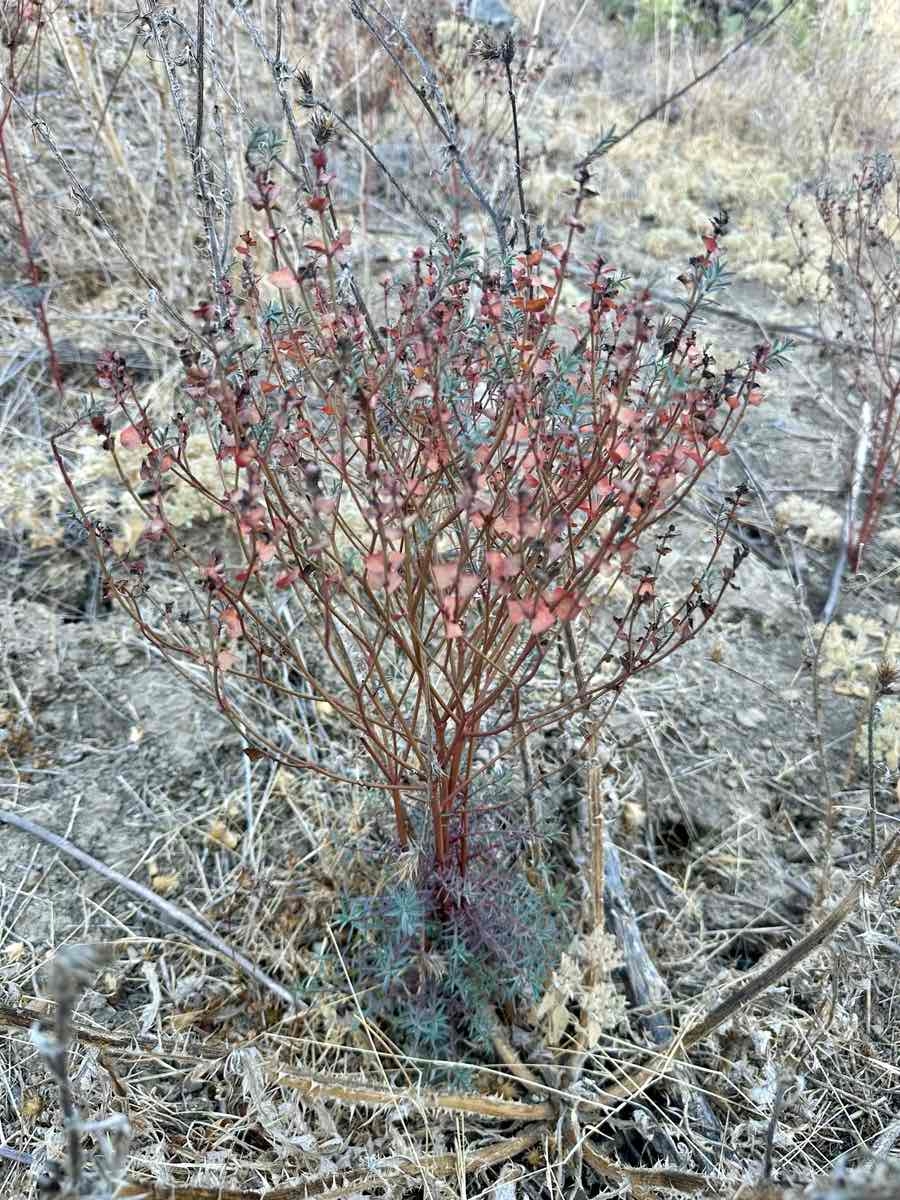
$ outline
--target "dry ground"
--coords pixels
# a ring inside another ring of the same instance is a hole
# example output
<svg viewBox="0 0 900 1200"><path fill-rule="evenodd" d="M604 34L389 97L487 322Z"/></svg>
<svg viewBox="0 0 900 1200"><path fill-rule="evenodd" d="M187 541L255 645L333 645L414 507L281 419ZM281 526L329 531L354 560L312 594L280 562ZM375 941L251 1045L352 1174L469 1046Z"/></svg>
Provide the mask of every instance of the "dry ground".
<svg viewBox="0 0 900 1200"><path fill-rule="evenodd" d="M463 1196L668 1195L671 1188L750 1196L769 1160L774 1184L798 1186L842 1172L873 1197L898 1194L900 894L896 877L865 893L837 933L754 1002L603 1113L589 1102L648 1058L652 1046L617 957L608 966L620 1018L600 1038L581 1087L581 1124L603 1160L576 1162L540 1087L518 1086L509 1065L470 1062L461 1107L419 1086L420 1064L366 1016L365 984L343 969L340 891L360 865L345 849L377 840L379 816L363 798L243 757L236 735L165 669L103 600L48 451L46 436L78 410L96 351L120 345L162 398L179 371L160 296L186 314L202 293L189 179L161 66L148 56L132 12L101 4L45 9L41 59L23 77L25 107L47 123L61 158L94 198L109 227L75 197L59 163L17 110L6 135L46 281L48 322L66 354L66 414L48 386L46 356L14 254L0 266L2 330L0 700L3 806L69 837L92 856L200 918L287 986L299 988L309 1010L293 1017L254 983L98 874L0 825L0 1155L0 1197L30 1196L46 1160L63 1154L58 1090L25 1027L47 1008L47 965L60 946L103 940L115 948L79 999L70 1073L84 1116L126 1113L131 1127L128 1178L191 1197L286 1188L338 1195L422 1194ZM814 338L803 338L709 490L714 501L749 472L764 551L749 558L711 633L625 697L607 727L604 796L638 930L660 978L655 1005L681 1030L805 935L869 868L866 715L872 675L882 656L893 657L899 508L892 503L860 574L846 582L836 621L821 647L817 704L812 670L849 479L856 420L837 365ZM598 164L590 231L598 253L665 293L718 205L730 209L729 263L738 278L707 334L722 357L737 355L784 326L816 329L814 264L801 267L783 212L790 201L812 217L811 188L822 173L844 174L861 152L898 148L900 21L890 0L855 5L823 0L815 17L791 17ZM531 203L548 228L564 209L572 162L612 123L621 129L720 53L646 2L642 30L603 18L599 4L512 5L534 41L522 97ZM285 13L286 57L305 62L321 91L427 194L438 166L413 109L348 13L317 2ZM233 231L253 226L239 159L250 128L280 122L278 102L233 9L213 5L223 156L236 161ZM439 59L474 160L497 189L509 142L505 108L467 58L472 27L412 11L410 24ZM378 276L419 231L350 143L339 142L345 205L354 217L354 269ZM886 697L873 717L880 844L897 829L900 702ZM341 728L320 711L309 716L320 753L338 763L352 751ZM115 506L116 487L99 455L80 464L98 512ZM528 1045L522 1014L510 1033L519 1054L546 1068L565 1061L564 1047ZM670 569L688 570L709 528L688 514ZM153 296L109 241L110 228L160 287ZM539 763L565 758L566 729L534 749ZM527 1100L535 1112L485 1112L484 1097ZM275 11L266 3L247 10L273 45ZM837 814L829 863L822 850L828 790ZM9 197L0 197L4 239L15 229ZM567 773L577 812L585 765ZM171 23L173 54L188 35ZM189 32L194 11L174 9Z"/></svg>

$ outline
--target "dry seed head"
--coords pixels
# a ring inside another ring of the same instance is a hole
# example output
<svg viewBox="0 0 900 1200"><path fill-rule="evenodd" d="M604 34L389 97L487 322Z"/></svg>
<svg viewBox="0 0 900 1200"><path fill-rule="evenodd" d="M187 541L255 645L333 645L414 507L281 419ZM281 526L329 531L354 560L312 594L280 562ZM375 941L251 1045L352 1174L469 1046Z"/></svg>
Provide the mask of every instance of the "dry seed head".
<svg viewBox="0 0 900 1200"><path fill-rule="evenodd" d="M476 39L475 46L476 53L486 62L496 61L501 62L507 67L511 65L515 55L515 42L511 33L507 33L503 40L498 46L487 33L483 33Z"/></svg>
<svg viewBox="0 0 900 1200"><path fill-rule="evenodd" d="M476 38L474 44L474 50L484 62L500 61L501 57L501 50L488 33L481 33Z"/></svg>
<svg viewBox="0 0 900 1200"><path fill-rule="evenodd" d="M313 82L310 74L305 68L299 68L296 73L296 79L302 93L301 104L310 106L313 102Z"/></svg>
<svg viewBox="0 0 900 1200"><path fill-rule="evenodd" d="M323 147L332 139L334 132L334 127L330 116L317 114L313 115L311 126L313 137L318 147Z"/></svg>
<svg viewBox="0 0 900 1200"><path fill-rule="evenodd" d="M898 670L895 664L883 660L879 665L877 669L876 678L877 689L879 694L886 694L891 691L898 678Z"/></svg>

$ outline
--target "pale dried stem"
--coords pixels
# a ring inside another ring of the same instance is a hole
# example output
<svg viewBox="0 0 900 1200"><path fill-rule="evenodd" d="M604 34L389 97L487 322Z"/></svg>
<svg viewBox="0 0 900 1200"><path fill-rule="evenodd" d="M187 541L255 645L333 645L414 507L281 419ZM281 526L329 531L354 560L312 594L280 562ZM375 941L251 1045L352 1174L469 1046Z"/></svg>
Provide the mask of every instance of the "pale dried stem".
<svg viewBox="0 0 900 1200"><path fill-rule="evenodd" d="M856 528L858 510L869 453L873 417L871 404L866 400L860 406L859 429L850 484L841 536L839 552L832 574L828 595L821 619L826 626L833 620L840 600L842 585Z"/></svg>
<svg viewBox="0 0 900 1200"><path fill-rule="evenodd" d="M352 1082L342 1083L311 1074L296 1074L282 1075L278 1080L279 1085L290 1088L309 1098L333 1100L346 1104L380 1108L385 1107L395 1109L401 1103L434 1111L467 1113L476 1116L526 1122L547 1121L553 1118L556 1109L549 1103L529 1103L474 1095L412 1090L401 1091L372 1087ZM535 1077L534 1086L541 1087L540 1083Z"/></svg>

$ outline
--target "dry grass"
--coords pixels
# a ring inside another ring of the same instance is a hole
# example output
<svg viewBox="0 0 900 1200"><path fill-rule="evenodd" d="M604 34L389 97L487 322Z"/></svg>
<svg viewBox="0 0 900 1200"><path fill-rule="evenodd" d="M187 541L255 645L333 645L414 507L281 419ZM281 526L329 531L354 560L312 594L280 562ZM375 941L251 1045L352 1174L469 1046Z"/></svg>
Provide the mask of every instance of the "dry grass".
<svg viewBox="0 0 900 1200"><path fill-rule="evenodd" d="M47 1010L43 970L57 945L86 939L113 942L113 957L84 990L75 1019L70 1072L84 1114L126 1113L131 1129L128 1193L199 1199L278 1188L280 1196L418 1193L496 1198L574 1195L579 1174L589 1194L696 1192L745 1197L788 1194L757 1188L769 1143L775 1180L804 1183L851 1163L849 1195L895 1195L897 1062L897 881L871 889L832 943L694 1048L660 1062L621 975L607 973L593 988L616 988L615 1012L573 1088L563 1069L577 1053L558 1001L586 981L549 980L544 1043L518 1028L516 1050L490 1063L441 1064L466 1079L459 1104L422 1086L423 1064L392 1043L390 1028L366 1018L366 986L346 972L339 924L342 890L379 884L372 858L386 838L371 800L241 758L238 747L112 616L82 623L85 559L66 538L66 499L45 439L81 407L92 373L70 362L61 399L47 387L47 356L21 288L22 263L11 253L0 266L0 534L12 588L0 624L0 749L5 757L4 803L64 830L217 931L270 972L301 985L307 1013L288 1016L232 970L102 883L2 831L0 895L0 1143L30 1161L0 1160L0 1197L27 1195L44 1160L64 1155L59 1093L24 1028ZM815 907L824 801L815 732L831 757L838 809L830 888L841 896L866 869L860 701L869 695L872 669L892 646L884 589L862 580L856 609L825 639L821 675L838 693L822 722L798 680L816 631L787 579L754 561L717 637L623 703L617 750L601 772L610 834L621 844L643 936L667 989L661 1008L670 1027L684 1030L754 968L765 969L828 911ZM785 24L597 164L593 215L599 252L611 245L627 266L672 268L720 203L732 210L731 261L777 304L792 304L809 291L782 213L824 171L844 172L860 153L899 144L900 12L893 0L830 1L809 26ZM90 357L110 345L145 355L153 371L144 385L165 410L180 368L162 300L185 314L206 294L191 181L162 64L149 58L133 9L97 1L81 8L46 8L40 59L31 61L22 96L98 209L74 198L59 162L18 110L8 126L9 147L45 281L52 336ZM717 49L662 28L648 43L581 3L521 5L522 27L536 32L533 79L522 89L530 198L543 221L560 214L573 163L610 124L621 128L716 57ZM310 68L319 92L408 174L420 199L449 181L413 104L347 14L317 0L284 10L285 56ZM222 114L215 182L232 190L231 235L261 223L248 201L242 151L254 126L282 122L270 77L233 8L216 5L209 62ZM376 278L421 229L349 141L340 141L342 203L354 217L353 269ZM511 182L501 162L510 132L502 94L474 76L464 54L472 34L446 14L434 37L475 158L497 194ZM561 808L574 880L590 854L582 812L586 764L571 761L565 730L551 730L530 764ZM875 732L886 833L892 830L899 724L896 701L881 703ZM316 708L284 732L332 762L355 754L332 714ZM777 529L805 528L810 549L829 549L834 514L803 496L774 509ZM86 452L76 466L99 512L117 513L117 485L101 452ZM246 9L272 47L276 12L268 2ZM701 529L689 527L670 568L683 571ZM109 229L157 285L155 292L126 265ZM0 196L3 240L15 243L9 198ZM297 219L299 197L286 187L285 224ZM427 39L431 23L413 8L409 25ZM465 207L459 219L476 234L480 220ZM124 521L116 534L128 546L136 534ZM735 330L713 329L726 346Z"/></svg>

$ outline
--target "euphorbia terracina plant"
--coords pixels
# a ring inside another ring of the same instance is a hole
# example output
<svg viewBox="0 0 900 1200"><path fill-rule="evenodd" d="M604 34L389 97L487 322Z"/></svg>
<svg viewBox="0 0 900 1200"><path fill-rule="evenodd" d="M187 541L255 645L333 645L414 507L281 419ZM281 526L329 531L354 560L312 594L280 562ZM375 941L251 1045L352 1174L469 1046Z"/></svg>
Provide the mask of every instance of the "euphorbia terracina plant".
<svg viewBox="0 0 900 1200"><path fill-rule="evenodd" d="M706 625L732 578L740 550L723 563L724 530L741 496L728 499L709 557L682 594L663 603L657 592L661 564L675 533L672 518L699 477L727 448L748 407L762 402L758 379L779 351L760 346L750 360L720 374L694 329L698 313L725 281L719 249L727 218L719 217L681 280L686 296L678 317L661 316L601 259L582 265L575 252L590 191L583 171L563 240L534 246L491 275L460 235L412 250L405 268L363 298L341 262L352 236L339 220L323 135L312 158L316 186L306 202L320 235L306 242L302 260L286 267L268 173L253 179L269 226L267 243L244 233L223 295L197 309L209 348L191 355L171 414L149 410L114 352L99 363L99 382L108 399L85 418L113 458L128 494L146 517L139 558L115 553L113 531L88 513L65 449L57 442L57 456L100 558L107 590L167 660L209 696L245 738L250 753L382 791L391 800L397 843L425 851L445 909L463 901L477 782L532 732L618 695L628 679L661 663ZM284 735L285 719L299 729L316 701L355 735L369 767L344 769ZM172 501L178 489L194 489L222 518L202 528L176 527ZM571 663L572 686L550 686L550 655L563 647ZM128 465L139 450L141 484L133 484Z"/></svg>

